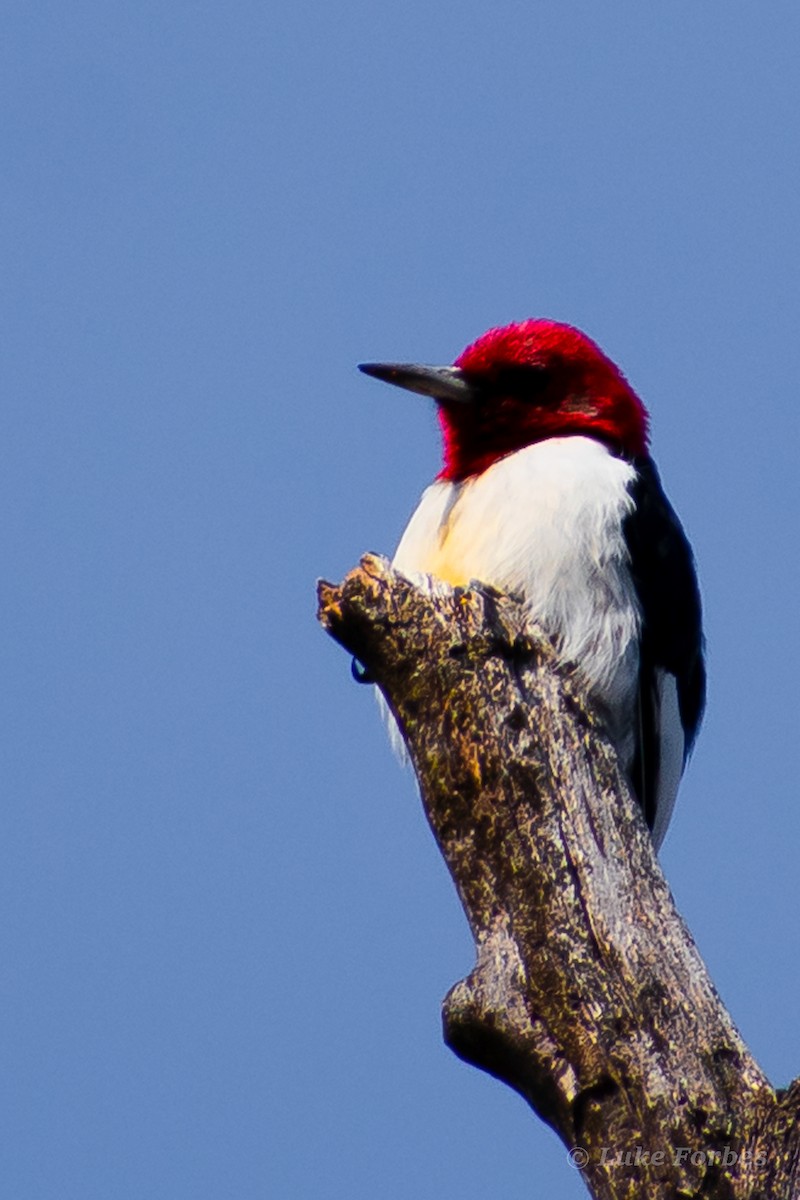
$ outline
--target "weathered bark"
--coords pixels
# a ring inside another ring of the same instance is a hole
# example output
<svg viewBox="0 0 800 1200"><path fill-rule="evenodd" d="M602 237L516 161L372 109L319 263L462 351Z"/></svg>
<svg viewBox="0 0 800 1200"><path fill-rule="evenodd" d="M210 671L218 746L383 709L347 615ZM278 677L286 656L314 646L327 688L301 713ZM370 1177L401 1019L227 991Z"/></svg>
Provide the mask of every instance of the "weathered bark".
<svg viewBox="0 0 800 1200"><path fill-rule="evenodd" d="M454 879L475 939L478 964L444 999L444 1038L458 1055L515 1087L573 1151L596 1198L710 1197L785 1200L800 1196L800 1080L783 1094L774 1090L738 1034L676 909L639 811L611 749L574 679L560 666L546 637L532 637L515 602L476 587L427 597L375 556L366 556L340 587L320 583L320 620L329 633L362 662L394 712L415 767L430 825Z"/></svg>

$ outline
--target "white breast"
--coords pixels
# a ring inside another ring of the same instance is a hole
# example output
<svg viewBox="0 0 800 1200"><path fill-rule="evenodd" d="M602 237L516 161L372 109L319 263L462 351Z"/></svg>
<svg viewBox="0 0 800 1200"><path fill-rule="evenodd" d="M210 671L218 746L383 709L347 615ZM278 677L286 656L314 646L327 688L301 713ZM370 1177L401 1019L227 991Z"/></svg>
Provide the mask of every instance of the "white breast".
<svg viewBox="0 0 800 1200"><path fill-rule="evenodd" d="M513 453L481 474L459 483L437 481L426 490L400 542L393 562L399 570L430 587L439 579L455 587L476 580L521 597L531 615L554 640L564 660L577 664L625 764L629 766L634 747L635 707L638 675L640 615L622 530L623 520L633 506L628 487L634 476L633 466L613 456L602 444L585 437L552 438Z"/></svg>

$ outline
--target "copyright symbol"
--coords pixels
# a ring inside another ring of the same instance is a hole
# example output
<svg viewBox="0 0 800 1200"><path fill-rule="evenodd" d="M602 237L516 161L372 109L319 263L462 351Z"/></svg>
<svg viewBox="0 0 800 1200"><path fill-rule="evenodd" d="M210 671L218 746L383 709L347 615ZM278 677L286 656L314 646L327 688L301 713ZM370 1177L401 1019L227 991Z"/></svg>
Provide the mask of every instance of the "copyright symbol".
<svg viewBox="0 0 800 1200"><path fill-rule="evenodd" d="M570 1149L567 1156L570 1164L577 1169L581 1169L586 1166L589 1160L589 1153L583 1148L578 1146Z"/></svg>

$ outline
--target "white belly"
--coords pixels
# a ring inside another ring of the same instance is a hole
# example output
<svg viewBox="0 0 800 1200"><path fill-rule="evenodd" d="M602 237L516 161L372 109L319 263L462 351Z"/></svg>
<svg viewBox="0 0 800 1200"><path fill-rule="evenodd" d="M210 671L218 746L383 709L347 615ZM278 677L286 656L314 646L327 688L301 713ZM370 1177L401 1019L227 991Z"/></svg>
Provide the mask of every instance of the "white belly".
<svg viewBox="0 0 800 1200"><path fill-rule="evenodd" d="M479 581L521 598L534 620L552 637L562 658L577 665L624 762L629 765L634 748L635 708L638 677L640 615L622 530L623 520L633 507L628 488L635 470L591 438L552 438L509 455L480 475L458 483L437 481L425 491L397 549L393 564L407 576L431 576L454 586Z"/></svg>

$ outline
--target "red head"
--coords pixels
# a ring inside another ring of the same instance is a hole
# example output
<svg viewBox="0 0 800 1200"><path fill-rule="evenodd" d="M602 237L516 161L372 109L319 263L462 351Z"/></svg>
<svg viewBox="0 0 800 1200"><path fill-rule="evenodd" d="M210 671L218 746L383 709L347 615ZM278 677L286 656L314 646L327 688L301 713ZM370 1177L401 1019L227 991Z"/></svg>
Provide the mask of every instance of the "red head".
<svg viewBox="0 0 800 1200"><path fill-rule="evenodd" d="M581 434L599 439L621 454L630 458L647 453L647 411L617 367L606 357L596 344L575 328L546 319L533 319L488 331L463 351L452 368L426 368L367 364L367 373L437 397L444 442L444 465L440 477L456 481L481 472L507 454L550 437Z"/></svg>

